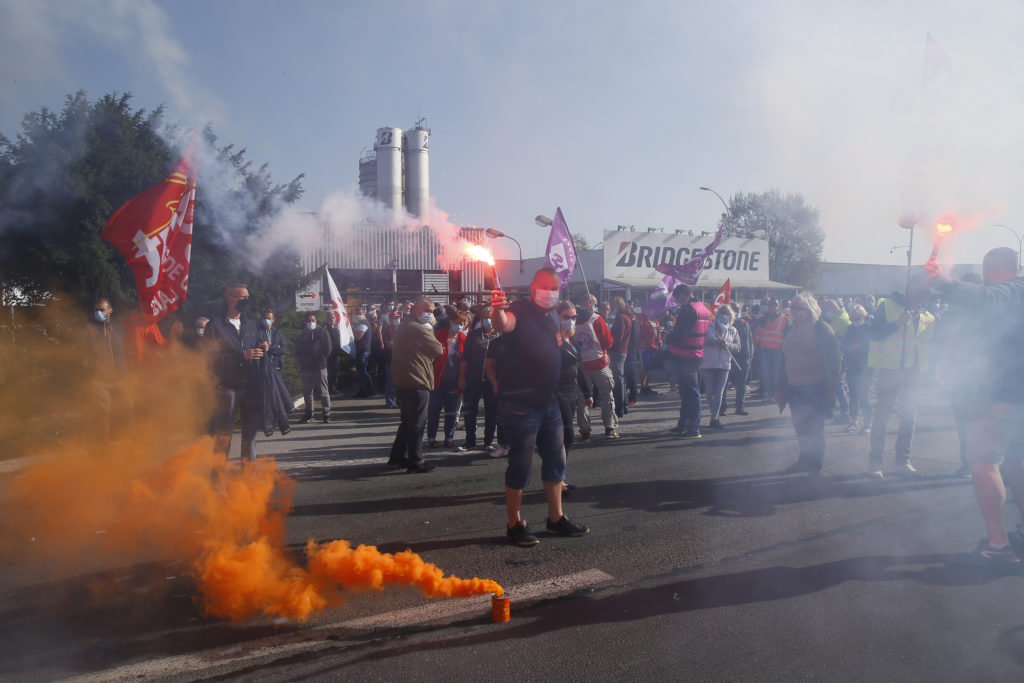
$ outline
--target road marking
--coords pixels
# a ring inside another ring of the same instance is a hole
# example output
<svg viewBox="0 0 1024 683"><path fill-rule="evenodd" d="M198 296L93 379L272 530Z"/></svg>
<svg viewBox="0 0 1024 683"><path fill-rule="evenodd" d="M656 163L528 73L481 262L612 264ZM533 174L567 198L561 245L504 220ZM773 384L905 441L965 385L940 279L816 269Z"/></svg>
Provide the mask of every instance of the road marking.
<svg viewBox="0 0 1024 683"><path fill-rule="evenodd" d="M457 598L435 602L419 607L400 610L373 616L319 625L308 630L280 636L271 636L220 648L184 655L176 655L123 666L66 679L71 681L92 682L171 676L186 672L191 674L202 670L269 656L277 657L317 647L326 641L317 638L308 639L319 631L354 630L366 631L406 627L435 622L441 622L472 613L483 615L490 614L490 596L482 595L468 598ZM598 569L589 570L547 579L507 589L507 593L511 599L512 621L516 619L516 607L518 602L567 594L612 581L612 576ZM296 638L303 638L302 642L292 642Z"/></svg>

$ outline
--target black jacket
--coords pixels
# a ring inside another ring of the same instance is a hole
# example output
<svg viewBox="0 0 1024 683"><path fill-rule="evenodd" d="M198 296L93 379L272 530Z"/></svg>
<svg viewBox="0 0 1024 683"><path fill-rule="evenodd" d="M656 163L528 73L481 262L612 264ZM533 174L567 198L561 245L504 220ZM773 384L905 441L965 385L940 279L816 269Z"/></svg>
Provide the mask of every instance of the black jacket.
<svg viewBox="0 0 1024 683"><path fill-rule="evenodd" d="M305 370L326 369L326 361L332 350L332 343L327 328L319 325L313 330L304 329L296 339L295 357L301 369Z"/></svg>
<svg viewBox="0 0 1024 683"><path fill-rule="evenodd" d="M243 357L244 350L258 348L261 340L255 324L247 319L241 318L240 330L236 330L224 313L211 319L207 325L204 337L207 341L206 348L213 358L213 369L220 386L235 389L247 387L250 382L259 377L259 361L246 361Z"/></svg>

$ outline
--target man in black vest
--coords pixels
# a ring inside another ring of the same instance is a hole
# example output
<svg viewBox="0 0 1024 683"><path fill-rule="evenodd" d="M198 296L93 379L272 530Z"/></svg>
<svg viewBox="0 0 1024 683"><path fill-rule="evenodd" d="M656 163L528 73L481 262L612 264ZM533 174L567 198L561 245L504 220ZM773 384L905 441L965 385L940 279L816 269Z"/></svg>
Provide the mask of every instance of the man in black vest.
<svg viewBox="0 0 1024 683"><path fill-rule="evenodd" d="M560 374L559 324L551 314L559 303L561 281L553 268L541 268L531 282L531 299L517 301L509 306L502 291L492 291L493 325L502 335L502 357L497 369L500 421L510 446L505 477L508 520L507 535L510 542L521 547L535 546L539 541L529 530L520 513L524 489L529 483L533 454L536 446L542 460L542 475L548 508L547 529L556 535L581 537L590 531L587 527L571 522L562 512L562 483L565 477L565 455L561 414L555 391Z"/></svg>
<svg viewBox="0 0 1024 683"><path fill-rule="evenodd" d="M241 318L249 303L249 292L246 284L236 284L225 289L226 310L222 315L213 317L205 327L206 348L213 357L213 368L217 378L218 404L211 426L219 451L227 455L232 437L235 411L240 407L242 420L241 460L246 462L253 459L253 445L259 426L262 410L259 382L258 361L263 355L258 331L253 321Z"/></svg>

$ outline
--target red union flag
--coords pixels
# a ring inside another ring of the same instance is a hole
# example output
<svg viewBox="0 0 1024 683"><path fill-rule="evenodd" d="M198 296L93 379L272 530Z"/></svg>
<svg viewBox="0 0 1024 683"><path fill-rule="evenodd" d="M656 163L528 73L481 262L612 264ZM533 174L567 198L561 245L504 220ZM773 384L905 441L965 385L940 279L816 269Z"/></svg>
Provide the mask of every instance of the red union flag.
<svg viewBox="0 0 1024 683"><path fill-rule="evenodd" d="M712 315L715 315L717 310L720 306L727 305L731 302L731 279L727 279L716 296L712 304L711 311Z"/></svg>
<svg viewBox="0 0 1024 683"><path fill-rule="evenodd" d="M186 299L191 251L194 203L196 190L196 169L193 158L194 138L188 150L175 167L162 181L126 202L109 220L101 236L116 247L124 256L135 277L142 313L153 322L157 322L175 310Z"/></svg>

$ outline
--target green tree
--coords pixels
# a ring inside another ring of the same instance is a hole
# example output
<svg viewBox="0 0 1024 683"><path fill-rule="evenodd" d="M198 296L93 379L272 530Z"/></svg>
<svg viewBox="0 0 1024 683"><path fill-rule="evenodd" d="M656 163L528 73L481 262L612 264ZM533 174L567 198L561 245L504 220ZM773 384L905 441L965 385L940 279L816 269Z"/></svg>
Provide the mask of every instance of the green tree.
<svg viewBox="0 0 1024 683"><path fill-rule="evenodd" d="M574 245L577 252L588 251L593 248L587 239L582 233L577 232L572 234Z"/></svg>
<svg viewBox="0 0 1024 683"><path fill-rule="evenodd" d="M164 123L162 107L149 112L131 107L131 94L108 94L91 103L83 91L67 97L60 114L44 107L23 117L21 132L12 140L0 134L0 289L8 299L13 292L23 301L44 301L53 293L62 292L86 308L98 296L110 296L123 311L139 306L133 278L123 256L99 236L109 217L127 200L161 180L172 167L179 152L165 140L182 140L181 131ZM302 175L283 185L273 182L266 164L257 167L230 144L221 147L209 125L202 134L189 296L180 313L183 317L214 313L222 304L221 292L228 283L247 282L253 290L253 308L289 304L301 276L296 252L284 250L257 264L249 256L249 247L263 237L280 209L302 197Z"/></svg>
<svg viewBox="0 0 1024 683"><path fill-rule="evenodd" d="M753 236L766 238L769 243L770 276L772 280L805 287L811 286L816 279L821 262L824 239L824 234L817 210L806 203L801 194L783 194L776 189L761 193L740 193L730 197L727 212L722 214L720 224L724 223L726 236Z"/></svg>

